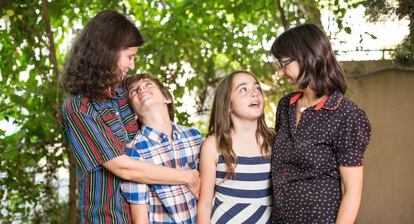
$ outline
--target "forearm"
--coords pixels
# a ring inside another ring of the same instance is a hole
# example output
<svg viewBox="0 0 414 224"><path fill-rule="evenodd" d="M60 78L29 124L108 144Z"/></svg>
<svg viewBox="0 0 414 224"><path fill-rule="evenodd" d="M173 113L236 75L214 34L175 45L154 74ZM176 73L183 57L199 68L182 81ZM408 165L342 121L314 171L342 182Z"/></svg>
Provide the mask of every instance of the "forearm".
<svg viewBox="0 0 414 224"><path fill-rule="evenodd" d="M190 171L176 169L165 167L160 166L143 161L133 159L125 155L123 155L109 161L102 165L116 175L126 180L148 184L169 184L173 185L178 184L187 184L189 180L190 176Z"/></svg>
<svg viewBox="0 0 414 224"><path fill-rule="evenodd" d="M149 222L147 206L146 204L131 204L131 212L132 220L134 224L148 224Z"/></svg>
<svg viewBox="0 0 414 224"><path fill-rule="evenodd" d="M180 184L186 184L188 179L187 171L170 168L156 165L140 161L139 160L140 164L135 164L127 170L128 176L132 181L144 183L149 184L169 184L173 185Z"/></svg>
<svg viewBox="0 0 414 224"><path fill-rule="evenodd" d="M361 194L358 192L344 192L344 193L337 217L336 224L349 224L354 223L358 213L361 198Z"/></svg>
<svg viewBox="0 0 414 224"><path fill-rule="evenodd" d="M340 207L338 213L336 223L339 224L347 224L354 223L357 216L362 194L363 172L363 166L355 167L350 167L340 166L340 172L343 185L343 196Z"/></svg>
<svg viewBox="0 0 414 224"><path fill-rule="evenodd" d="M204 200L200 199L197 204L197 223L200 224L210 224L211 211L212 207L211 204L211 200L209 201Z"/></svg>

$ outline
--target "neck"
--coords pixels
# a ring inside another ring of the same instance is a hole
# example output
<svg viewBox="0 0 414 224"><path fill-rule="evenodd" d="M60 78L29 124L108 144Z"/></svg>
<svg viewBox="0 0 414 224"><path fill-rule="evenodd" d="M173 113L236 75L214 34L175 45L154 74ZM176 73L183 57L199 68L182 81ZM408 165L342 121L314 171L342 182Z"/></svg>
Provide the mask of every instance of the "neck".
<svg viewBox="0 0 414 224"><path fill-rule="evenodd" d="M169 117L168 110L164 110L162 111L152 111L154 112L146 111L138 116L139 120L145 125L165 134L171 139L172 139L172 127L171 123L172 123Z"/></svg>
<svg viewBox="0 0 414 224"><path fill-rule="evenodd" d="M316 93L311 89L308 86L307 88L303 90L303 94L301 98L302 102L308 105L308 104L312 104L319 99L316 97Z"/></svg>
<svg viewBox="0 0 414 224"><path fill-rule="evenodd" d="M257 126L258 128L258 123L257 119L253 120L248 120L237 118L239 117L232 116L231 119L232 119L233 127L233 132L235 135L244 136L256 136Z"/></svg>

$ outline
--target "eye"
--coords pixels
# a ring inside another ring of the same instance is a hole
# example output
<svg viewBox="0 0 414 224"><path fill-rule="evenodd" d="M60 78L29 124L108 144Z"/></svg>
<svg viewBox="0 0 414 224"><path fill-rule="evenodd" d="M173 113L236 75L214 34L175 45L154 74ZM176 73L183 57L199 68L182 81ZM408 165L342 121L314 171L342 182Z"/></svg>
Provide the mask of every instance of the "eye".
<svg viewBox="0 0 414 224"><path fill-rule="evenodd" d="M245 87L241 87L239 90L240 93L246 92L247 90L247 88Z"/></svg>
<svg viewBox="0 0 414 224"><path fill-rule="evenodd" d="M134 87L136 88L132 88L129 93L130 96L133 97L138 93L138 88Z"/></svg>

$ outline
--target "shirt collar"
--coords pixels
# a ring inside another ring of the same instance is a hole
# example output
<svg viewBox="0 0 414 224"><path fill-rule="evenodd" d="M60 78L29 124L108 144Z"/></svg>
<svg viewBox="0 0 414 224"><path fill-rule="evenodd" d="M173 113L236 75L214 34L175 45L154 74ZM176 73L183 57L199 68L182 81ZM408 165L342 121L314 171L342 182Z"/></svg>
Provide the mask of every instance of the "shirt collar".
<svg viewBox="0 0 414 224"><path fill-rule="evenodd" d="M145 136L149 138L149 139L158 143L161 143L163 139L168 139L168 137L166 134L156 130L150 127L143 124L141 127L141 133ZM172 134L173 140L176 140L181 138L179 130L176 124L172 122L171 124L172 126Z"/></svg>
<svg viewBox="0 0 414 224"><path fill-rule="evenodd" d="M317 111L319 111L321 109L331 110L335 110L338 108L344 97L342 93L338 91L335 91L335 92L328 96L324 96L318 103L315 107L314 109ZM289 105L290 104L291 105L297 102L299 99L303 94L303 92L297 92L291 97Z"/></svg>
<svg viewBox="0 0 414 224"><path fill-rule="evenodd" d="M124 94L125 91L124 90L122 87L118 87L116 91L105 90L104 94L100 96L97 98L99 102L103 103L105 100L110 99L115 99L119 97L120 95Z"/></svg>

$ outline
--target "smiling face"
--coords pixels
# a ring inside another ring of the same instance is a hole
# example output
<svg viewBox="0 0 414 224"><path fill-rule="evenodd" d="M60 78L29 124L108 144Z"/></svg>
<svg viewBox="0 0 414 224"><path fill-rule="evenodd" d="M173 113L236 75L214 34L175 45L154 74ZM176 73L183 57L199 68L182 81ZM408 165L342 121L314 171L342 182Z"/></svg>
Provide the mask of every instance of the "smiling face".
<svg viewBox="0 0 414 224"><path fill-rule="evenodd" d="M149 107L157 107L167 105L171 103L172 101L171 97L163 93L157 84L153 80L146 78L144 78L132 84L128 93L128 97L130 101L131 106L135 112L139 115L143 111L145 111ZM168 107L165 108L168 109Z"/></svg>
<svg viewBox="0 0 414 224"><path fill-rule="evenodd" d="M299 63L295 60L292 61L284 67L279 68L276 72L277 76L281 77L285 77L292 86L296 88L299 88L298 84L297 86L298 81L298 79L297 81L300 72L300 68ZM282 63L287 61L291 59L284 57L280 59L281 63Z"/></svg>
<svg viewBox="0 0 414 224"><path fill-rule="evenodd" d="M119 54L117 63L117 67L119 72L120 77L120 81L122 81L125 77L130 69L134 69L134 57L138 49L138 47L130 47L120 51Z"/></svg>
<svg viewBox="0 0 414 224"><path fill-rule="evenodd" d="M260 86L257 80L252 76L245 73L241 73L236 75L233 79L232 84L230 103L230 110L231 116L235 116L242 119L254 120L259 118L263 114L264 102L264 97Z"/></svg>

